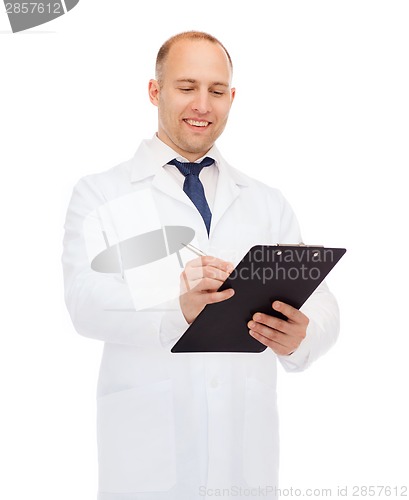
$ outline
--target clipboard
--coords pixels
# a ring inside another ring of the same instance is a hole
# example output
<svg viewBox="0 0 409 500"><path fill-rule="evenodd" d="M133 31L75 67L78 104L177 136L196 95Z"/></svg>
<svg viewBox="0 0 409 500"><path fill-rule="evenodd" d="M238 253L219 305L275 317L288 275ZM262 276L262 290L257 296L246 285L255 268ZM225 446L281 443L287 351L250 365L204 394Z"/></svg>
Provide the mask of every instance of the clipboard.
<svg viewBox="0 0 409 500"><path fill-rule="evenodd" d="M171 353L208 352L237 352L260 353L267 348L248 333L248 322L257 311L284 319L288 319L270 306L274 300L279 300L299 309L334 267L346 252L345 248L325 248L321 246L301 245L258 245L251 248L227 279L221 286L218 291L232 287L235 291L234 296L222 302L207 305L172 348Z"/></svg>

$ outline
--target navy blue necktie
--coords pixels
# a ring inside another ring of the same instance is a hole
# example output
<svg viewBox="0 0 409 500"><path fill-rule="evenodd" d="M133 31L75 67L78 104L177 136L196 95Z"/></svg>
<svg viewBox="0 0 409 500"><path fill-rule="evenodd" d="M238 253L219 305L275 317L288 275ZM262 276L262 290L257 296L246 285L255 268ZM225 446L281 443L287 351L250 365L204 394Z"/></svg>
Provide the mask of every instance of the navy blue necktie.
<svg viewBox="0 0 409 500"><path fill-rule="evenodd" d="M175 159L168 163L177 167L178 169L185 177L183 188L184 191L195 205L202 217L206 226L207 232L209 235L212 214L206 199L203 186L199 178L199 174L203 167L206 167L214 164L214 160L210 157L206 157L199 163L181 162Z"/></svg>

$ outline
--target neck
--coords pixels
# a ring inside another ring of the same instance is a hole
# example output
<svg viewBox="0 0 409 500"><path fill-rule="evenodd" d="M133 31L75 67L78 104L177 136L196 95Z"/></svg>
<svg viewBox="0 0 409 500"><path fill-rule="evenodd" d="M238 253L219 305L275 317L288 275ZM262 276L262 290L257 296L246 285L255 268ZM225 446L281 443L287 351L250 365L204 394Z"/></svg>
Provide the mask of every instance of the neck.
<svg viewBox="0 0 409 500"><path fill-rule="evenodd" d="M162 137L164 136L159 132L157 132L156 135L160 140L172 149L179 155L185 158L190 162L194 162L198 159L206 155L207 153L211 148L205 151L197 153L186 151L185 151L180 148L166 137Z"/></svg>

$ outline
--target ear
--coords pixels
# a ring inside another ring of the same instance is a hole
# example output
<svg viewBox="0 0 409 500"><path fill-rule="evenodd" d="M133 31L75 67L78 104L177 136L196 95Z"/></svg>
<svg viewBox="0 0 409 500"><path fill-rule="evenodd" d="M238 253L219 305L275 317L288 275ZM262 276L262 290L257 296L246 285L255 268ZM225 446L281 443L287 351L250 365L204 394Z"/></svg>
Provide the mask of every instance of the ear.
<svg viewBox="0 0 409 500"><path fill-rule="evenodd" d="M236 93L236 89L235 88L231 88L231 103L233 103Z"/></svg>
<svg viewBox="0 0 409 500"><path fill-rule="evenodd" d="M160 87L159 84L156 80L152 79L149 82L148 88L149 96L151 103L155 105L156 106L158 106L159 100Z"/></svg>

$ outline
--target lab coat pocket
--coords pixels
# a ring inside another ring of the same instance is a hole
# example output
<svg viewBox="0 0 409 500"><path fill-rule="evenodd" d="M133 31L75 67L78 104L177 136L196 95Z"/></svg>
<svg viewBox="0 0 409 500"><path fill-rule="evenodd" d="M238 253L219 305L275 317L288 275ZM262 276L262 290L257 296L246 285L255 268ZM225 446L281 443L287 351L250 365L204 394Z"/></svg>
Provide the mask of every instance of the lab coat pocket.
<svg viewBox="0 0 409 500"><path fill-rule="evenodd" d="M164 491L170 489L176 481L175 442L173 400L171 379L158 382L106 395L98 399L98 426L99 488L101 492L130 493L135 492Z"/></svg>
<svg viewBox="0 0 409 500"><path fill-rule="evenodd" d="M278 423L276 397L276 393L275 388L255 378L248 377L246 381L246 400L244 430L244 445L243 462L244 479L250 487L259 487L263 488L267 486L275 487L277 483L279 443L278 438Z"/></svg>

